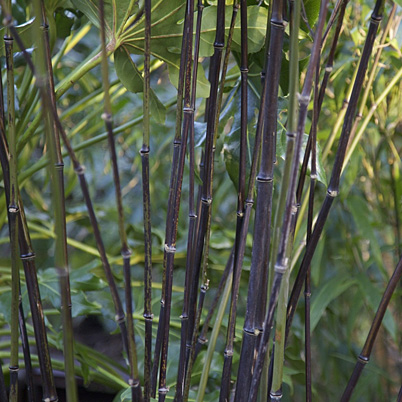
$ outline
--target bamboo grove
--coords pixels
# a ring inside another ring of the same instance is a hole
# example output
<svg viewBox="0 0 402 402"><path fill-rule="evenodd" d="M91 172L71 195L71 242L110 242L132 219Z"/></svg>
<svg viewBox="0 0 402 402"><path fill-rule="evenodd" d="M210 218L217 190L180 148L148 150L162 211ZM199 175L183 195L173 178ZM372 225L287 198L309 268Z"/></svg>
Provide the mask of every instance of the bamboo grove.
<svg viewBox="0 0 402 402"><path fill-rule="evenodd" d="M2 169L0 189L0 401L87 401L82 392L97 385L115 401L299 401L325 400L357 401L402 400L401 240L402 28L402 4L383 0L363 2L340 0L205 1L201 0L1 0L0 159ZM80 330L92 316L106 340L93 330ZM97 350L96 342L105 342L103 351Z"/></svg>

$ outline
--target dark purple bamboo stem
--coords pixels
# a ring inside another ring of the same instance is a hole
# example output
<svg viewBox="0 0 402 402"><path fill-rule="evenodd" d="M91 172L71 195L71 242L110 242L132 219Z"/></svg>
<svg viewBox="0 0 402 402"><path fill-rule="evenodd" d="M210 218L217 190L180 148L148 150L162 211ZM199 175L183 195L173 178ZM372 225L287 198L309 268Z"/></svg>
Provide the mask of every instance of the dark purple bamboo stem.
<svg viewBox="0 0 402 402"><path fill-rule="evenodd" d="M283 7L283 1L273 1L271 19L267 25L267 33L270 29L270 40L267 53L265 77L270 76L269 80L265 79L263 92L264 96L261 97L260 114L262 119L256 130L263 130L260 170L257 179L257 201L251 266L247 300L247 305L243 333L243 340L240 358L238 377L244 379L237 383L235 401L239 402L247 399L250 387L256 346L259 336L263 330L262 323L265 312L265 304L268 281L268 265L271 225L273 178L275 155L275 148L274 144L277 125L277 104L284 30L285 26L282 13ZM241 265L235 265L233 285L238 293ZM253 157L254 164L254 158L258 159L258 154ZM248 200L250 195L250 181Z"/></svg>
<svg viewBox="0 0 402 402"><path fill-rule="evenodd" d="M178 87L175 136L173 142L173 155L170 180L165 235L166 241L171 238L174 228L173 221L175 192L175 188L178 176L179 154L183 145L181 135L183 107L183 95L186 58L188 53L188 47L191 41L188 40L192 33L192 29L190 32L190 26L193 16L189 14L189 1L187 1L184 20L181 57L180 62ZM154 356L151 375L151 395L154 399L156 395L157 377L161 353L163 335L165 331L166 314L165 303L166 305L167 273L167 265L168 253L164 253L162 288L161 303L157 333L154 352Z"/></svg>
<svg viewBox="0 0 402 402"><path fill-rule="evenodd" d="M191 284L192 280L193 260L194 251L193 248L195 231L197 220L194 198L194 182L195 156L194 152L195 140L194 120L196 96L196 90L199 52L201 27L203 8L202 0L198 0L198 8L194 46L194 60L192 68L192 74L187 69L186 78L191 74L191 88L189 87L186 81L184 119L190 119L189 126L189 157L190 161L189 168L189 222L187 246L186 268L185 279L183 307L181 317L181 337L179 363L175 399L175 401L182 401L185 390L186 375L187 367L186 356L188 325L189 301ZM186 65L189 70L191 68L191 48L190 46ZM182 125L187 127L187 121Z"/></svg>

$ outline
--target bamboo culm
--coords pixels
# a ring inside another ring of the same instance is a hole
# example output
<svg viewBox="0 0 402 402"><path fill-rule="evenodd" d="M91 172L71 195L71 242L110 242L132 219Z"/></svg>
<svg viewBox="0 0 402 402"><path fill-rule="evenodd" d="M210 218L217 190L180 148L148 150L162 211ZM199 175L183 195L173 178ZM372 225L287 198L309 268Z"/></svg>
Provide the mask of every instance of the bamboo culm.
<svg viewBox="0 0 402 402"><path fill-rule="evenodd" d="M152 335L152 322L153 318L152 309L152 249L151 226L151 211L149 181L149 147L150 125L150 52L151 24L151 0L145 0L144 6L145 18L144 65L144 140L143 149L141 150L142 166L143 200L144 222L145 269L144 270L144 300L145 338L144 365L144 398L145 402L150 401L151 389L151 377Z"/></svg>
<svg viewBox="0 0 402 402"><path fill-rule="evenodd" d="M99 14L101 26L100 33L101 31L102 78L104 93L104 112L102 115L108 135L108 142L112 166L118 216L118 223L121 246L121 252L123 259L123 264L125 283L125 289L126 307L127 313L126 317L127 323L127 352L130 371L129 386L131 387L132 401L137 402L142 401L142 393L140 385L137 362L137 357L133 319L130 262L131 251L128 245L127 237L125 228L123 206L119 171L118 167L116 150L114 140L113 125L112 108L110 96L110 90L106 44L105 16L104 5L104 1L100 0ZM147 119L144 113L144 123Z"/></svg>
<svg viewBox="0 0 402 402"><path fill-rule="evenodd" d="M190 34L190 24L193 18L189 14L189 1L187 1L183 26L182 49L180 62L178 86L177 98L176 125L175 136L173 142L173 154L171 171L169 189L167 217L166 218L165 241L166 245L172 235L173 223L175 188L177 180L179 159L180 150L183 145L181 137L181 127L183 107L183 99L184 79L186 58L188 53L187 48L190 42L188 39ZM165 307L166 303L167 275L167 265L168 253L164 252L162 288L162 292L160 306L159 320L155 345L153 362L151 376L151 395L154 399L156 395L157 380L162 344L162 338L165 331L166 311Z"/></svg>
<svg viewBox="0 0 402 402"><path fill-rule="evenodd" d="M192 272L194 251L193 248L197 217L195 208L194 191L195 182L194 180L195 158L195 137L194 119L195 111L197 78L200 40L202 18L204 6L202 0L198 0L197 9L198 9L194 44L194 53L191 77L191 87L186 83L184 106L184 116L183 129L188 125L189 135L189 214L188 216L189 220L185 277L185 281L182 313L180 317L181 321L181 334L179 363L176 388L175 401L186 400L186 385L188 365L189 361L186 359L187 353L188 316L189 312L190 285L192 281ZM186 77L189 78L190 72L191 48L188 49L186 64ZM189 119L189 123L185 122Z"/></svg>
<svg viewBox="0 0 402 402"><path fill-rule="evenodd" d="M183 120L183 124L177 163L177 168L174 175L171 179L171 183L173 186L173 195L168 206L168 220L171 216L171 227L168 231L169 223L167 220L167 225L164 255L164 274L165 278L164 293L164 322L162 334L161 356L158 399L161 402L165 400L168 390L166 382L166 377L169 337L171 301L173 278L173 266L176 247L177 230L181 197L182 184L188 136L191 122L190 98L191 84L192 41L188 39L185 50L186 54L183 66L185 73ZM185 27L191 36L193 29L194 0L189 0L186 6L186 16L189 24Z"/></svg>
<svg viewBox="0 0 402 402"><path fill-rule="evenodd" d="M268 263L270 234L270 225L272 208L273 175L275 156L275 149L274 144L277 125L277 104L283 40L285 25L282 14L283 2L280 0L273 3L271 18L267 25L267 35L270 30L270 39L265 62L266 70L263 75L270 76L269 80L264 79L263 94L261 99L259 120L257 126L257 136L259 131L263 132L260 168L257 179L257 201L252 254L245 320L243 331L243 341L241 350L238 377L244 379L236 388L235 402L246 401L249 392L256 346L263 330L262 321L264 314L267 287L268 283ZM235 264L233 286L237 285L237 296L241 270L240 259L234 260L240 264ZM252 197L251 188L253 184L250 180L245 215L249 216L247 205ZM247 232L248 222L244 220L243 237ZM254 149L253 164L258 160L258 155ZM251 179L256 180L251 172ZM243 258L244 253L238 257Z"/></svg>

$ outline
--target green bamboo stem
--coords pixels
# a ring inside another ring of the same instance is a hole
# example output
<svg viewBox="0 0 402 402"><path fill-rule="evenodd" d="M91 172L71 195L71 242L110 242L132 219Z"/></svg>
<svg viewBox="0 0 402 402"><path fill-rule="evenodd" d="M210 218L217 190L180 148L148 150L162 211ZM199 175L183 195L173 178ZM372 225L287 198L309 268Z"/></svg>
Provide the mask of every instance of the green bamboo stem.
<svg viewBox="0 0 402 402"><path fill-rule="evenodd" d="M6 388L3 371L1 364L0 366L0 402L8 402L8 396L7 398Z"/></svg>
<svg viewBox="0 0 402 402"><path fill-rule="evenodd" d="M11 271L12 275L11 296L11 323L10 321L11 333L10 364L9 363L10 379L10 391L9 398L10 402L18 402L18 375L19 369L18 354L19 342L18 325L19 283L18 244L18 211L19 213L18 200L19 193L18 186L18 167L16 147L15 110L14 77L13 52L13 38L9 29L7 29L4 39L5 43L7 76L7 106L8 127L7 127L9 143L9 168L10 180L8 212L9 220L11 255ZM11 10L11 1L7 0L7 11Z"/></svg>
<svg viewBox="0 0 402 402"><path fill-rule="evenodd" d="M108 60L106 46L106 37L105 20L104 1L100 0L99 9L99 14L101 26L101 46L102 60L101 64L102 70L102 79L104 94L104 112L102 115L108 135L108 142L112 166L117 208L118 216L118 225L121 244L121 253L123 261L125 284L127 334L128 359L130 370L130 376L128 383L131 388L132 402L138 402L142 400L142 393L140 385L137 361L137 357L133 318L131 281L130 264L131 251L128 245L124 217L120 178L117 160L113 129L113 121L108 66ZM144 114L144 122L147 120Z"/></svg>
<svg viewBox="0 0 402 402"><path fill-rule="evenodd" d="M267 349L274 316L275 307L278 299L282 278L288 269L289 261L289 255L293 236L291 235L292 217L292 212L295 208L294 201L299 164L299 159L307 114L307 109L310 99L310 95L314 73L320 54L322 35L327 9L328 2L324 0L321 4L319 18L317 26L310 60L306 75L302 92L299 99L299 112L297 126L297 132L287 133L287 139L286 161L293 155L291 169L290 178L286 200L286 204L277 258L275 265L275 274L273 282L269 305L264 324L264 330L260 344L249 395L249 401L254 402L257 397L259 383Z"/></svg>
<svg viewBox="0 0 402 402"><path fill-rule="evenodd" d="M285 165L282 180L281 189L275 219L275 229L273 242L271 267L274 267L275 261L278 251L281 229L281 225L285 210L287 194L290 182L291 168L291 162L293 158L295 138L292 134L297 132L298 94L299 88L298 81L299 39L298 41L301 7L301 0L296 0L291 3L290 50L289 87L289 112L287 132L287 147ZM278 308L276 321L275 338L275 348L274 355L272 388L268 390L271 396L271 400L282 397L282 385L285 339L284 335L286 326L286 313L288 294L290 270L287 269L283 278L278 299ZM274 269L271 269L270 275L272 285ZM271 286L268 287L269 291L271 291Z"/></svg>
<svg viewBox="0 0 402 402"><path fill-rule="evenodd" d="M356 385L364 368L369 361L371 353L383 319L392 296L402 276L402 259L400 259L387 285L371 326L363 348L359 356L352 374L341 398L341 402L348 402L350 399Z"/></svg>
<svg viewBox="0 0 402 402"><path fill-rule="evenodd" d="M209 342L202 373L196 398L196 402L202 402L204 399L211 364L213 355L215 350L217 340L222 323L225 312L228 302L231 290L233 277L232 272L228 277L223 291L222 298L221 302L220 302L212 332Z"/></svg>

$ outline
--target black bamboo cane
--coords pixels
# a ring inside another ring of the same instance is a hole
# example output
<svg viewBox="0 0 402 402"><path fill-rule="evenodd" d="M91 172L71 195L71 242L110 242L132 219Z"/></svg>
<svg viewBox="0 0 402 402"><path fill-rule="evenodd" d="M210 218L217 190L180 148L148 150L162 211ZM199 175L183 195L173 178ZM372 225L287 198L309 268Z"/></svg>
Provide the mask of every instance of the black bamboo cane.
<svg viewBox="0 0 402 402"><path fill-rule="evenodd" d="M180 150L183 145L181 137L181 126L183 110L183 95L186 58L188 54L188 47L190 43L189 38L192 34L190 31L190 24L193 16L189 14L189 1L187 1L183 27L182 49L180 61L177 99L176 122L175 136L173 142L173 155L170 180L169 189L167 218L166 219L165 240L169 239L172 234L173 226L173 222L175 187L177 180L178 167ZM164 252L164 266L162 284L162 289L161 302L158 327L157 332L151 376L151 396L155 398L156 394L157 380L162 344L162 338L164 333L165 319L166 314L165 309L167 273L166 269L168 253Z"/></svg>

